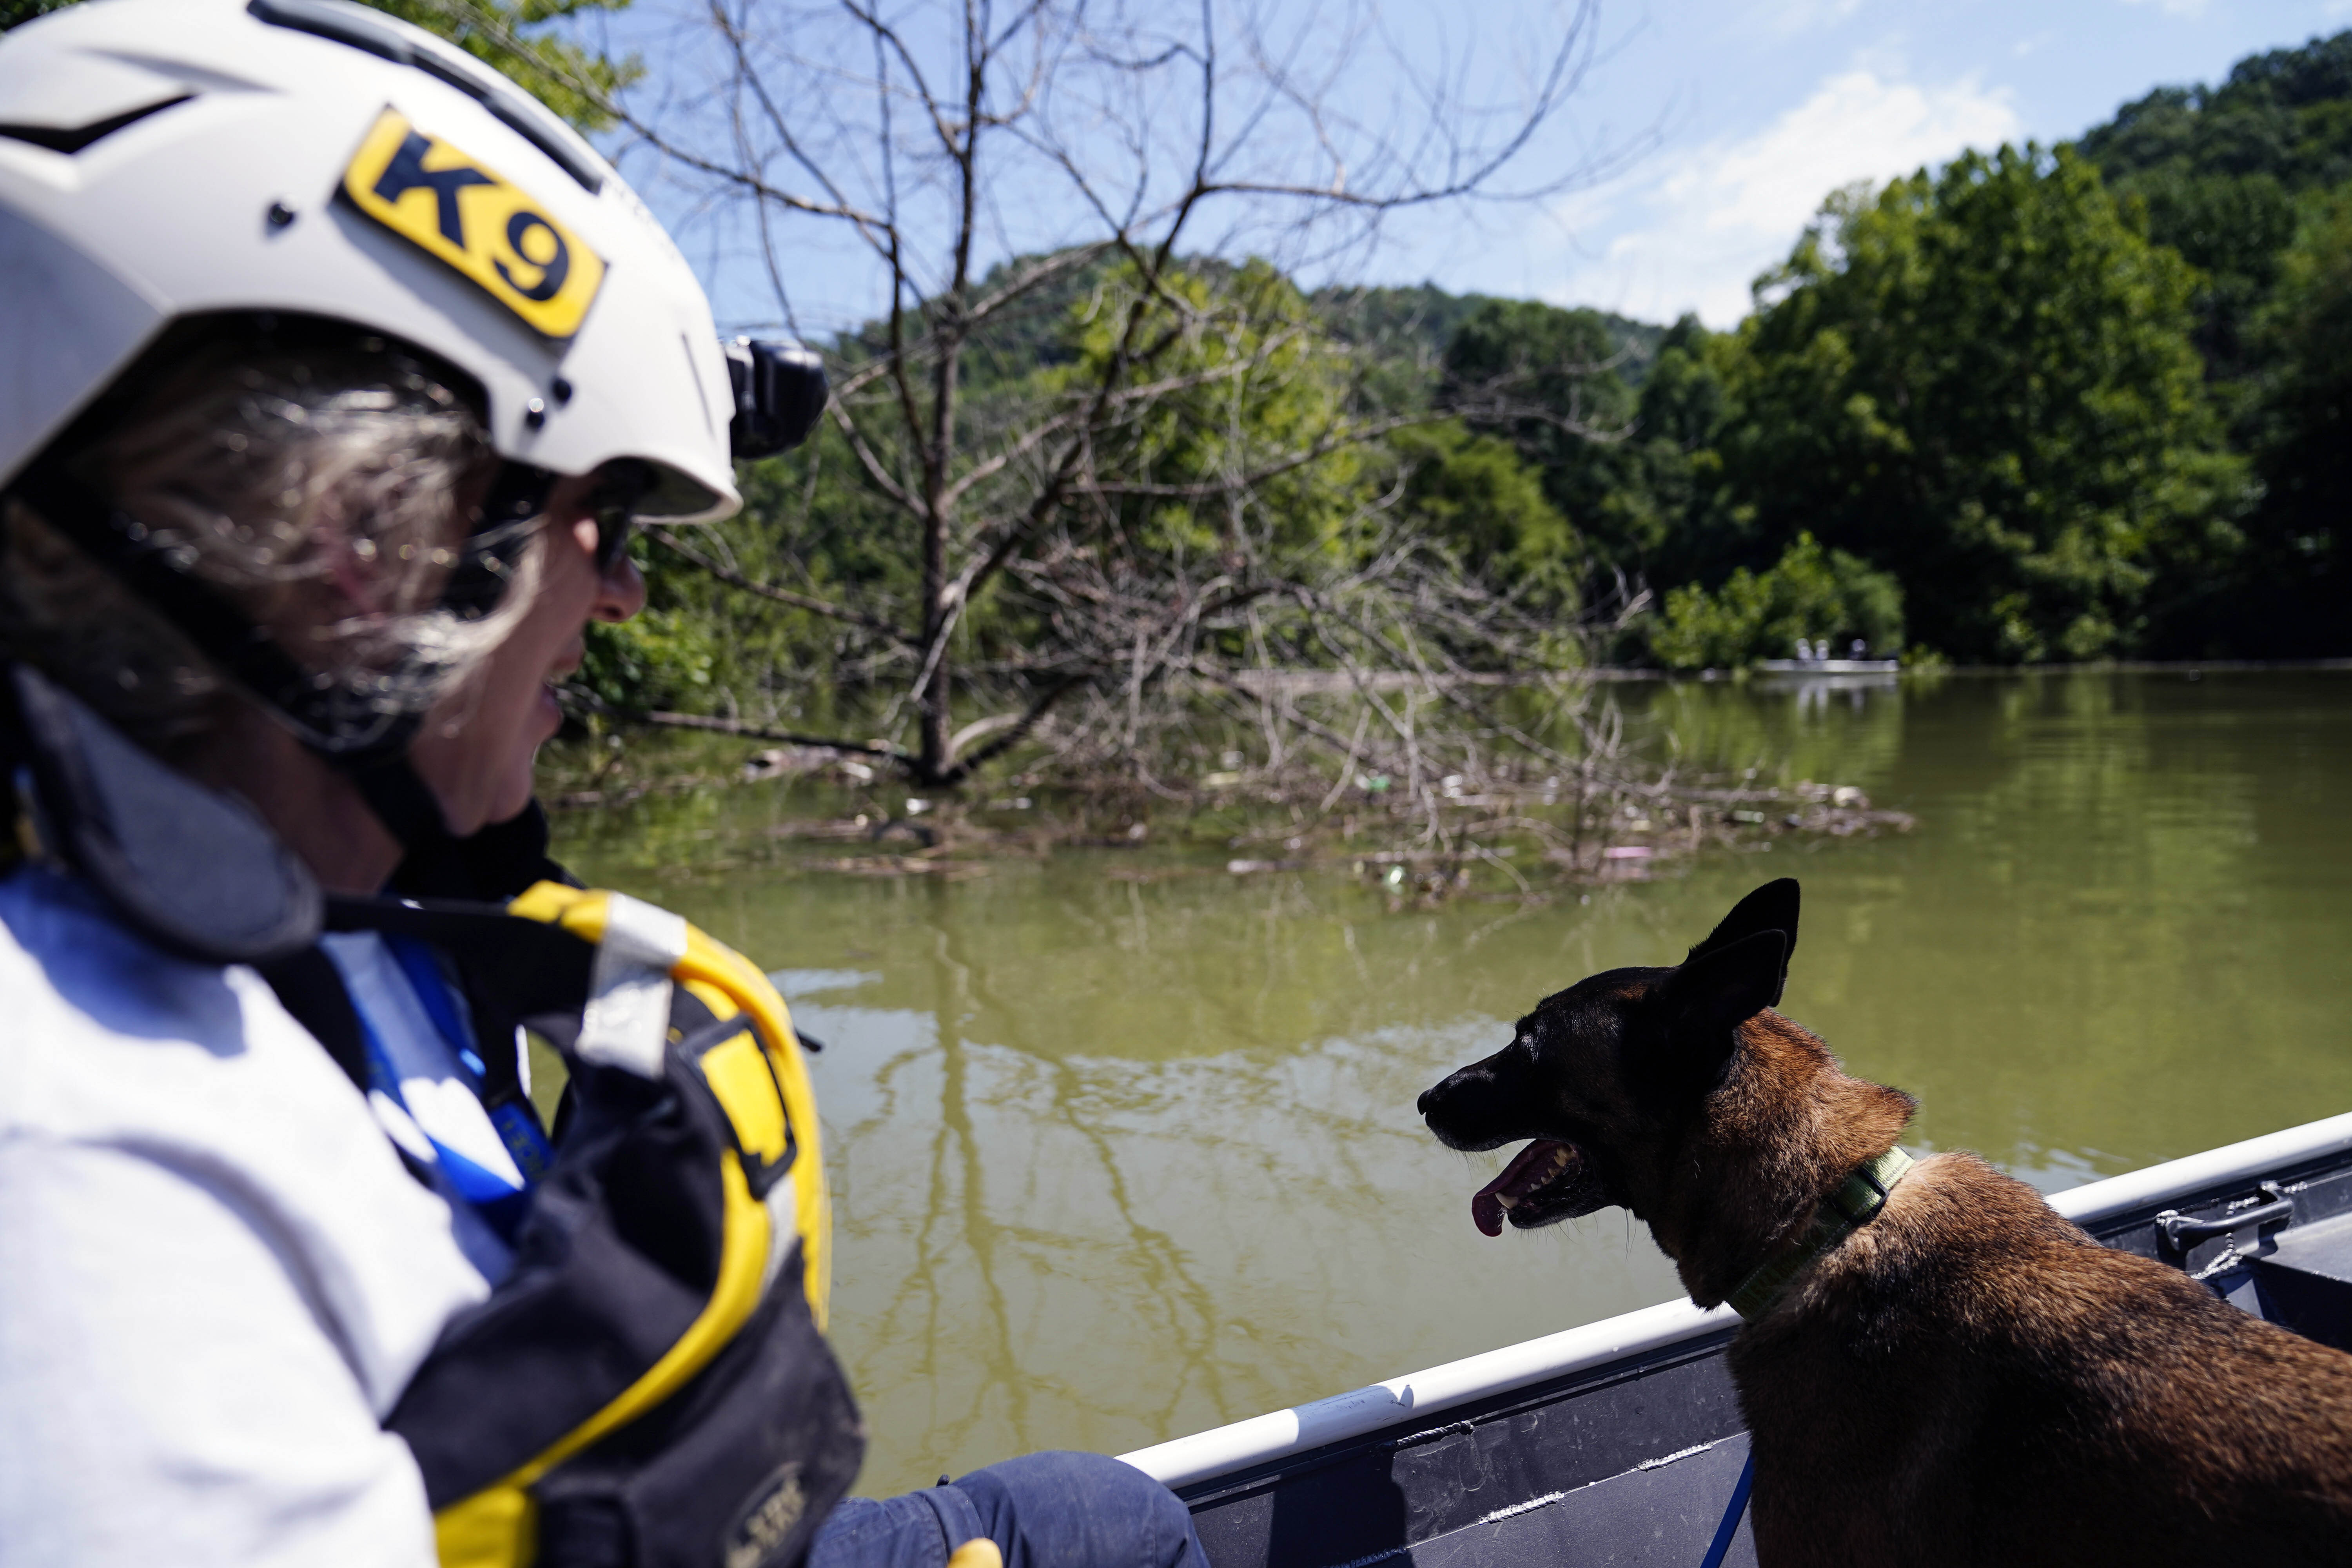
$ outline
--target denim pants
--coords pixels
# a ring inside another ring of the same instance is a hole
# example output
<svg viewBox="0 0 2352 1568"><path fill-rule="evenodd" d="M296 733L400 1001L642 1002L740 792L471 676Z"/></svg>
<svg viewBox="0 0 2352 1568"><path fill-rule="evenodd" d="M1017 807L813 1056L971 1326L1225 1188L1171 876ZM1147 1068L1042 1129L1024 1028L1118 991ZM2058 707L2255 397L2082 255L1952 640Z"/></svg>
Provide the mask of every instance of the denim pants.
<svg viewBox="0 0 2352 1568"><path fill-rule="evenodd" d="M1209 1568L1186 1509L1174 1494L1139 1470L1109 1457L1083 1452L1042 1452L986 1467L950 1484L885 1500L848 1498L821 1525L807 1559L807 1568L942 1568L952 1550L979 1536L996 1542L1006 1568Z"/></svg>

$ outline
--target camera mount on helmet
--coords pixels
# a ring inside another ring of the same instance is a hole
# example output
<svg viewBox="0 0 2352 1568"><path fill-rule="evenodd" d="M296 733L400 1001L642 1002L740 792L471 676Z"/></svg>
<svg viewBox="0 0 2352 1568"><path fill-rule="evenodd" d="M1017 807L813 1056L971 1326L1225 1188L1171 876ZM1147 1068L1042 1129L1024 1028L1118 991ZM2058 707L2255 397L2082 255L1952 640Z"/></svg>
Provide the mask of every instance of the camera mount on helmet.
<svg viewBox="0 0 2352 1568"><path fill-rule="evenodd" d="M770 457L801 445L814 429L826 405L829 388L822 363L815 353L798 344L740 337L724 346L736 407L730 429L731 454L738 462Z"/></svg>

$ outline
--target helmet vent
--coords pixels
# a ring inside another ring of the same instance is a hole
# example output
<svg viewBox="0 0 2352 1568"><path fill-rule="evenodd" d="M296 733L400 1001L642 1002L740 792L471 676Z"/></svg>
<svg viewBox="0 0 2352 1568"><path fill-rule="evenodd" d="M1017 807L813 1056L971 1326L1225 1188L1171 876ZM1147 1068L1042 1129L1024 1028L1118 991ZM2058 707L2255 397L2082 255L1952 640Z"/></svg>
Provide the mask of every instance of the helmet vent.
<svg viewBox="0 0 2352 1568"><path fill-rule="evenodd" d="M598 165L570 143L560 121L541 104L518 91L502 77L451 49L448 54L420 44L392 20L358 5L336 4L331 0L249 0L247 12L261 22L338 42L393 62L420 69L481 103L486 110L534 145L592 195L601 192L604 176Z"/></svg>
<svg viewBox="0 0 2352 1568"><path fill-rule="evenodd" d="M0 136L68 154L77 153L112 132L177 104L188 101L195 95L184 92L76 128L0 123Z"/></svg>

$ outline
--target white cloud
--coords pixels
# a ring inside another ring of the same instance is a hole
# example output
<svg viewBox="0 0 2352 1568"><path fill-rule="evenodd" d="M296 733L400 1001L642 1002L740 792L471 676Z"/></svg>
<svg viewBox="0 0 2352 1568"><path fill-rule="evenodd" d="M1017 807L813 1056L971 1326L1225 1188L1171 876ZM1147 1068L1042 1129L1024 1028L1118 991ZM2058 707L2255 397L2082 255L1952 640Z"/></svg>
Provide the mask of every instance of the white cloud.
<svg viewBox="0 0 2352 1568"><path fill-rule="evenodd" d="M2152 4L2168 15L2193 17L2201 16L2207 8L2208 0L2124 0L2124 4L2135 5Z"/></svg>
<svg viewBox="0 0 2352 1568"><path fill-rule="evenodd" d="M1860 180L1880 180L1948 160L1969 146L1987 147L2019 137L2021 121L2006 90L1982 89L1972 80L1927 89L1857 68L1822 81L1807 100L1752 135L1661 153L1634 174L1571 200L1555 215L1582 242L1587 257L1546 293L1563 301L1600 304L1648 319L1667 320L1693 309L1712 326L1727 326L1748 312L1753 277L1785 258L1797 235L1832 191Z"/></svg>

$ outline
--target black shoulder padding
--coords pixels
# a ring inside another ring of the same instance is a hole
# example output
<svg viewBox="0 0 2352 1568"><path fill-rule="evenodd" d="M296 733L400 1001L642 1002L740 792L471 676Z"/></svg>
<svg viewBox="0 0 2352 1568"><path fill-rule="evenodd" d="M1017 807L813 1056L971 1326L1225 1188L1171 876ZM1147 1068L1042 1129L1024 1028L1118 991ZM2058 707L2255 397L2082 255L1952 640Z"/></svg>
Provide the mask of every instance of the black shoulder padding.
<svg viewBox="0 0 2352 1568"><path fill-rule="evenodd" d="M126 923L173 953L210 963L261 962L310 947L320 931L322 895L310 872L242 799L198 784L148 754L68 693L24 664L9 666L0 694L6 701L13 750L30 771L50 848L95 886Z"/></svg>

